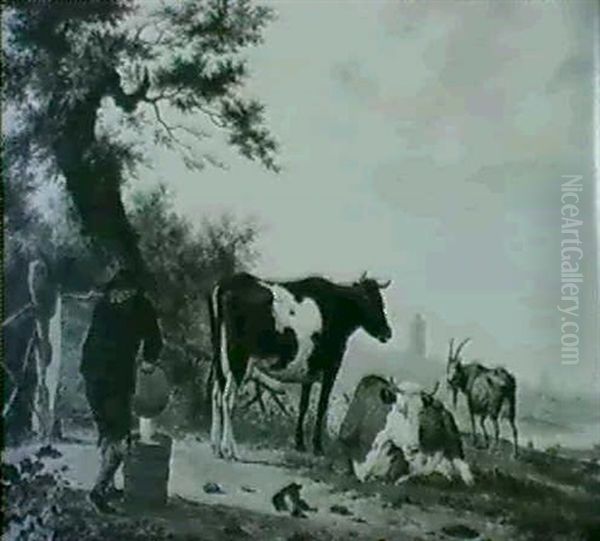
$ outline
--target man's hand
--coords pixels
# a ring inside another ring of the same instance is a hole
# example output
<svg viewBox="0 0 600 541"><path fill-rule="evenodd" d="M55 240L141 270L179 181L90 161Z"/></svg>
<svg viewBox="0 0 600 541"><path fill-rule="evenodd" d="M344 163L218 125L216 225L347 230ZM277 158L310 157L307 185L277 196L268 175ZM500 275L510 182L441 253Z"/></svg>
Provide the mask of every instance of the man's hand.
<svg viewBox="0 0 600 541"><path fill-rule="evenodd" d="M143 373L148 374L152 373L156 369L156 365L148 362L147 361L143 361L140 368Z"/></svg>

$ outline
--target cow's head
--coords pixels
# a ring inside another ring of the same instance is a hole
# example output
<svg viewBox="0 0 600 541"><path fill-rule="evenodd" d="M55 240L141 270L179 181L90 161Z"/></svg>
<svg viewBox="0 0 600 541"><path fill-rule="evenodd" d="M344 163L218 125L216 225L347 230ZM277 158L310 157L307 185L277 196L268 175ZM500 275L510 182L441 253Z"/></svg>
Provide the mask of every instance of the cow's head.
<svg viewBox="0 0 600 541"><path fill-rule="evenodd" d="M416 449L418 446L418 416L419 412L422 408L421 395L421 388L417 384L410 382L400 382L402 383L380 390L380 399L389 409L387 417L385 431L387 432L386 437L398 447L404 449Z"/></svg>
<svg viewBox="0 0 600 541"><path fill-rule="evenodd" d="M382 283L372 278L367 277L365 272L361 277L354 285L355 290L358 295L358 299L361 315L361 325L365 330L369 334L383 343L387 342L392 337L392 331L388 323L385 311L381 290L386 288L390 285L391 281Z"/></svg>
<svg viewBox="0 0 600 541"><path fill-rule="evenodd" d="M370 446L361 458L353 461L354 474L362 481L374 478L382 478L398 482L414 475L437 472L449 478L459 475L467 484L473 481L467 464L462 461L462 450L459 433L450 414L434 396L438 386L429 391L415 383L404 381L397 383L369 376L362 380L355 395L369 398L367 408L353 408L353 403L348 411L363 412L364 419L362 424L348 423L352 427L359 427L361 436L373 436L365 439L356 438L357 434L349 433L346 438L347 442L370 441ZM379 425L376 430L368 430L370 423Z"/></svg>
<svg viewBox="0 0 600 541"><path fill-rule="evenodd" d="M463 384L463 378L461 350L470 340L469 338L464 339L458 346L455 351L453 351L454 339L452 338L449 345L449 351L447 363L446 377L449 385L452 390L453 406L456 407L457 391Z"/></svg>

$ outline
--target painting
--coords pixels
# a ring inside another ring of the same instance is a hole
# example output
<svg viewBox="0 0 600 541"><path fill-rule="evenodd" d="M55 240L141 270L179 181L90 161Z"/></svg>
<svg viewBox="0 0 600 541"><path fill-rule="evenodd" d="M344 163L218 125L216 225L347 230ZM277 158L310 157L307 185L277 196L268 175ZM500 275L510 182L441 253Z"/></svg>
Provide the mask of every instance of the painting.
<svg viewBox="0 0 600 541"><path fill-rule="evenodd" d="M600 540L600 357L598 325L598 167L600 163L600 7L594 0L46 0L10 0L2 7L3 358L3 541L157 540L403 541L408 540Z"/></svg>

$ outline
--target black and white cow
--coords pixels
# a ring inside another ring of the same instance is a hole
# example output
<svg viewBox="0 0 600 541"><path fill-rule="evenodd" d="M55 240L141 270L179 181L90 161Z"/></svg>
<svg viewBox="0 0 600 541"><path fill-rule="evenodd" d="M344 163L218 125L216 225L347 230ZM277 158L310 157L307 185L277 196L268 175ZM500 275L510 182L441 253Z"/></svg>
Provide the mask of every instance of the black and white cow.
<svg viewBox="0 0 600 541"><path fill-rule="evenodd" d="M390 282L382 284L364 275L357 282L347 285L338 284L320 277L311 277L295 281L278 282L263 280L248 273L240 273L219 282L214 289L209 303L213 352L212 426L211 437L213 453L226 458L236 458L237 454L231 419L238 388L251 377L256 375L287 383L298 383L302 386L295 440L297 450L304 450L303 426L313 382L321 381L321 389L313 438L314 453L322 454L322 430L330 394L344 355L348 339L360 327L383 343L391 338L392 332L388 323L380 290L388 286Z"/></svg>
<svg viewBox="0 0 600 541"><path fill-rule="evenodd" d="M413 476L427 475L435 472L451 479L457 478L469 485L474 481L469 466L464 460L461 438L452 414L433 396L435 392L427 392L418 385L410 382L395 383L376 375L370 375L363 378L357 387L341 426L338 438L350 470L360 482L375 479L393 482L401 482Z"/></svg>

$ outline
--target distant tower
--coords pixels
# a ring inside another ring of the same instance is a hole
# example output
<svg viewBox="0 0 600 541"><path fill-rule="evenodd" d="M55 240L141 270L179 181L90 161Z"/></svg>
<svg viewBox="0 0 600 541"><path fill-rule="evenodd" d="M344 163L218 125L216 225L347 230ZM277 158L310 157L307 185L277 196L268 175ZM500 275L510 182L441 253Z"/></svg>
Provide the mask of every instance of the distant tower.
<svg viewBox="0 0 600 541"><path fill-rule="evenodd" d="M421 314L416 314L411 324L410 333L410 352L420 357L424 358L427 354L426 322L424 318Z"/></svg>

